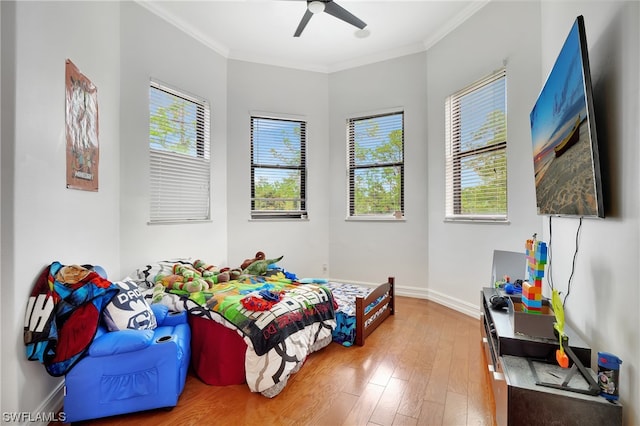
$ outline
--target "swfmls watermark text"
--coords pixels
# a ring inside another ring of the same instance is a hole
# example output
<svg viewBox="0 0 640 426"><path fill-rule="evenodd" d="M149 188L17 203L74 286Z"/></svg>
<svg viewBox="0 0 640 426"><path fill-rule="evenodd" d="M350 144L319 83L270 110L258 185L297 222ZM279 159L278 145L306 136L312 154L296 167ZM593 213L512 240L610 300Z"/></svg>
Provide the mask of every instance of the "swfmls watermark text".
<svg viewBox="0 0 640 426"><path fill-rule="evenodd" d="M2 423L26 423L47 422L45 423L54 422L66 422L66 414L63 412L41 412L37 413L27 412L2 412Z"/></svg>

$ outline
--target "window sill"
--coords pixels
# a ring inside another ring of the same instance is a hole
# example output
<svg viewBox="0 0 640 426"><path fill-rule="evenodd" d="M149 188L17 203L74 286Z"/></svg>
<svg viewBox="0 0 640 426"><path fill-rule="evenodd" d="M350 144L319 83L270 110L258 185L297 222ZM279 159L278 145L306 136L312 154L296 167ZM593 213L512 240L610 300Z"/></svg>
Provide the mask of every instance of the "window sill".
<svg viewBox="0 0 640 426"><path fill-rule="evenodd" d="M401 218L396 218L393 216L350 216L345 218L345 221L350 222L407 222L404 216Z"/></svg>
<svg viewBox="0 0 640 426"><path fill-rule="evenodd" d="M266 217L262 218L258 217L253 217L248 219L249 222L309 222L309 220L308 216L306 216L301 218L285 217Z"/></svg>
<svg viewBox="0 0 640 426"><path fill-rule="evenodd" d="M506 224L510 224L509 219L505 218L445 218L444 221L446 223L469 223L492 224L498 224L502 225Z"/></svg>
<svg viewBox="0 0 640 426"><path fill-rule="evenodd" d="M191 224L206 223L210 223L213 221L210 219L205 219L189 220L185 219L183 220L178 220L156 221L149 221L148 220L147 225L174 225Z"/></svg>

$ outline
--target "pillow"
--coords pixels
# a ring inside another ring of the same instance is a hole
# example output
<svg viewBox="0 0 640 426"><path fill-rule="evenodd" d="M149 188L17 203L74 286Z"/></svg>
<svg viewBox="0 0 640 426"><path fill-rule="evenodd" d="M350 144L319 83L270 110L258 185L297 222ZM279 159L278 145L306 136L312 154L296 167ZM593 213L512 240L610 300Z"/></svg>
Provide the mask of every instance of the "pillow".
<svg viewBox="0 0 640 426"><path fill-rule="evenodd" d="M122 281L112 283L119 287L119 291L107 306L103 314L103 320L107 329L113 331L128 329L142 330L147 329L155 329L157 326L156 318L152 310L140 291L138 286L131 278L127 277Z"/></svg>

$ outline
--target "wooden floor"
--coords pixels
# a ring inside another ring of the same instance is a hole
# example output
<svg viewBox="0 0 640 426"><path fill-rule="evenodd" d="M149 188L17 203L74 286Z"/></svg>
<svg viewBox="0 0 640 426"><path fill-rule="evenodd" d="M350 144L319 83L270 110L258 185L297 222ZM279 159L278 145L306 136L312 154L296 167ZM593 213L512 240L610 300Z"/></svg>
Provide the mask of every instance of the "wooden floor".
<svg viewBox="0 0 640 426"><path fill-rule="evenodd" d="M177 406L171 410L156 410L82 423L93 425L257 425L494 425L493 403L481 341L479 321L427 300L403 297L397 297L395 316L390 317L368 338L364 347L344 347L335 343L310 356L301 370L292 376L283 392L272 399L250 392L246 385L219 387L206 385L190 373Z"/></svg>

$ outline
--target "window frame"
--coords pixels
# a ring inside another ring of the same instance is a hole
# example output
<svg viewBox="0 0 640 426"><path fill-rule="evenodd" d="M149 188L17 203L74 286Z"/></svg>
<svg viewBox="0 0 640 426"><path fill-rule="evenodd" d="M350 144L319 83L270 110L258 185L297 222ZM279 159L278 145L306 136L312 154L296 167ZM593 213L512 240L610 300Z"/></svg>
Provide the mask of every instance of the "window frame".
<svg viewBox="0 0 640 426"><path fill-rule="evenodd" d="M447 97L445 103L445 176L445 221L474 221L497 222L508 222L508 194L507 151L508 142L507 125L508 107L507 98L507 78L506 67L503 67L484 77ZM504 173L504 191L497 194L504 197L504 213L500 212L484 213L477 211L466 213L462 212L462 176L464 169L462 162L466 159L489 154L498 154L492 158L499 159L504 156L504 170L499 170ZM473 147L466 150L462 148L460 105L460 100L466 96L475 93L499 81L504 83L504 91L501 96L504 96L504 118L491 128L494 134L503 134L504 138L487 145Z"/></svg>
<svg viewBox="0 0 640 426"><path fill-rule="evenodd" d="M308 178L307 173L307 131L308 123L305 117L296 115L274 114L258 111L250 112L250 220L308 220L307 199L308 190L307 187ZM297 123L300 127L299 144L298 146L300 154L299 163L294 165L290 164L270 164L254 162L254 120L259 120L270 121L277 124L278 122L287 123ZM300 197L288 201L298 201L301 208L296 210L292 209L276 210L256 209L256 174L256 170L261 170L283 171L299 171L300 187Z"/></svg>
<svg viewBox="0 0 640 426"><path fill-rule="evenodd" d="M149 84L149 192L149 224L193 223L211 221L211 110L209 102L205 99L191 94L168 84L152 78ZM159 101L152 100L152 90L158 90L195 106L195 130L188 135L195 137L194 154L185 154L169 150L153 149L154 137L152 133L152 108L161 106ZM193 207L185 208L186 204Z"/></svg>
<svg viewBox="0 0 640 426"><path fill-rule="evenodd" d="M365 221L368 220L396 220L400 219L404 220L405 214L405 195L404 191L405 183L405 141L404 137L405 131L405 113L404 108L399 107L385 110L359 114L353 116L346 119L347 145L347 220ZM355 159L355 146L354 131L353 127L356 122L378 118L395 116L400 114L401 120L401 131L402 135L401 142L402 145L400 153L401 157L400 161L378 162L357 165ZM380 213L366 214L356 214L355 183L356 170L372 169L377 168L383 169L389 167L398 167L400 171L400 180L399 209L387 214Z"/></svg>

